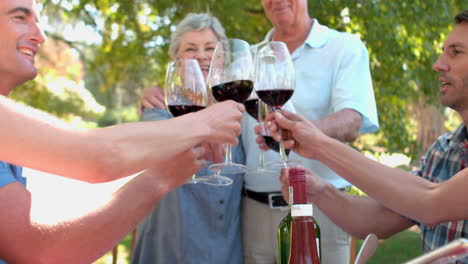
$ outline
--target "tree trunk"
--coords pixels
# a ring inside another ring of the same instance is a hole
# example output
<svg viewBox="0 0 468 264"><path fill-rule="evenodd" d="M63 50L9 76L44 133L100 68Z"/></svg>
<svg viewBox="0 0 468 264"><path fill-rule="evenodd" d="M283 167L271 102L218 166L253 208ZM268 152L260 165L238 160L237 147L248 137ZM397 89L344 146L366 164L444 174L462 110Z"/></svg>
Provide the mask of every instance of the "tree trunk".
<svg viewBox="0 0 468 264"><path fill-rule="evenodd" d="M418 129L417 136L417 141L420 151L417 156L418 157L424 154L440 135L446 132L444 125L445 117L443 114L441 107L435 105L425 104L422 94L419 100L414 104L414 111Z"/></svg>

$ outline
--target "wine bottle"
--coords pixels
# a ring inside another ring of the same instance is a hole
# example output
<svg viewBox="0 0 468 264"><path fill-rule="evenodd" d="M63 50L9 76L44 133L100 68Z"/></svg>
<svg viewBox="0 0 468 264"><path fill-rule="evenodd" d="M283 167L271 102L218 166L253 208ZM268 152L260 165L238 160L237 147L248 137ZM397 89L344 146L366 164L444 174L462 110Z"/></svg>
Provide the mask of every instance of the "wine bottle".
<svg viewBox="0 0 468 264"><path fill-rule="evenodd" d="M320 228L312 216L312 204L307 204L305 180L305 171L302 169L290 169L289 173L290 189L290 211L280 224L278 228L278 255L280 264L285 264L289 263L293 264L301 263L316 264L320 264Z"/></svg>
<svg viewBox="0 0 468 264"><path fill-rule="evenodd" d="M288 213L279 224L277 232L278 248L278 264L288 264L289 260L290 251L290 233L292 220L291 213L291 206L294 202L293 197L293 186L289 183L289 209ZM291 177L291 174L288 175ZM291 184L291 179L290 182Z"/></svg>
<svg viewBox="0 0 468 264"><path fill-rule="evenodd" d="M287 264L289 259L290 240L290 236L291 232L290 233L292 218L290 209L287 215L280 223L278 227L277 235L278 241L278 263L281 264Z"/></svg>

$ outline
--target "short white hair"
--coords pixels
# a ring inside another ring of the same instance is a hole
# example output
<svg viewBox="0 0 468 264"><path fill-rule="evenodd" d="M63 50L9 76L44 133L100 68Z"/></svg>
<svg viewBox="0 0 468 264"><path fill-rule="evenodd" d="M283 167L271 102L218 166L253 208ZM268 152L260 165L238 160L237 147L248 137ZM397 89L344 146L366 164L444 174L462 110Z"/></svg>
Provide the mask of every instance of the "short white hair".
<svg viewBox="0 0 468 264"><path fill-rule="evenodd" d="M179 50L180 44L180 40L184 34L193 31L203 30L208 29L212 30L217 37L219 41L226 40L227 38L225 32L225 30L217 18L207 13L190 13L176 26L176 30L171 34L171 42L169 46L169 54L171 58L176 58Z"/></svg>

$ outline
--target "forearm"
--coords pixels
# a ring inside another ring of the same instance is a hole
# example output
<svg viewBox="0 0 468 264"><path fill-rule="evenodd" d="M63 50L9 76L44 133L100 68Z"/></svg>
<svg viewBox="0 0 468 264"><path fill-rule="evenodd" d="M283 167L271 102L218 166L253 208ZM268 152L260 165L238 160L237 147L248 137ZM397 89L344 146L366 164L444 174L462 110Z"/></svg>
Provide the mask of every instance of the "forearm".
<svg viewBox="0 0 468 264"><path fill-rule="evenodd" d="M123 124L106 128L92 130L78 129L54 117L42 112L16 103L1 96L0 101L0 122L5 125L5 129L0 129L0 136L3 140L0 152L0 160L48 172L54 174L91 182L102 182L133 174L146 168L163 158L169 157L200 143L207 133L206 127L199 125L204 122L186 117L160 122L134 123ZM186 132L187 126L191 128L190 134Z"/></svg>
<svg viewBox="0 0 468 264"><path fill-rule="evenodd" d="M203 152L198 147L179 154L172 159L161 161L134 178L124 185L113 186L114 183L99 184L75 183L68 185L62 184L60 188L34 189L32 195L19 183L12 183L0 188L0 212L7 212L0 215L0 257L10 263L90 263L111 248L126 234L133 229L140 220L150 212L163 195L186 182L191 175L207 165L199 159ZM182 163L185 166L175 166Z"/></svg>
<svg viewBox="0 0 468 264"><path fill-rule="evenodd" d="M454 194L463 195L452 189L452 194L448 188L440 188L447 185L446 183L442 184L438 184L430 182L422 178L404 171L386 166L365 157L363 155L346 145L331 139L326 139L322 142L318 156L319 160L379 202L390 209L419 222L432 225L444 220L451 220L466 219L468 215L462 207L454 209L454 205L463 200L462 196L454 199ZM464 188L462 182L458 188Z"/></svg>
<svg viewBox="0 0 468 264"><path fill-rule="evenodd" d="M127 234L133 230L140 220L152 210L155 204L167 191L166 186L159 186L147 180L142 176L137 176L111 196L101 196L97 193L107 191L101 188L93 188L90 194L95 193L94 197L99 197L100 199L93 198L84 202L82 198L58 203L47 203L48 215L44 220L39 214L47 210L39 204L35 210L39 216L34 219L36 227L41 230L40 235L40 247L35 257L43 263L91 263L111 249L115 245ZM49 222L51 215L57 218L51 218L59 222Z"/></svg>
<svg viewBox="0 0 468 264"><path fill-rule="evenodd" d="M169 158L202 143L237 144L237 137L240 133L240 120L245 107L231 100L215 104L203 110L176 118L155 122L139 122L122 124L99 129L81 129L73 127L62 121L42 112L20 105L0 96L0 123L5 125L4 129L0 129L0 136L3 140L0 150L0 160L66 177L92 182L101 182L115 179L133 174L149 167L160 160Z"/></svg>
<svg viewBox="0 0 468 264"><path fill-rule="evenodd" d="M131 123L100 129L81 131L77 131L61 129L50 129L46 127L37 127L34 134L30 133L17 133L14 138L20 137L22 144L15 144L18 140L12 141L10 147L3 145L5 149L12 149L2 160L20 165L71 178L91 182L101 182L113 180L136 173L159 161L173 156L194 146L203 141L205 131L189 120L174 120L139 123ZM195 129L187 134L185 125Z"/></svg>
<svg viewBox="0 0 468 264"><path fill-rule="evenodd" d="M314 122L315 125L325 134L330 137L338 140L344 142L352 142L357 139L361 125L362 121L362 116L356 111L352 109L344 109L339 111Z"/></svg>
<svg viewBox="0 0 468 264"><path fill-rule="evenodd" d="M99 139L106 140L112 143L111 152L114 160L109 163L116 164L114 175L124 176L136 173L141 170L151 166L156 162L170 158L180 153L205 141L209 132L200 120L192 118L191 113L178 118L149 122L130 123L118 126L104 128L95 131L95 136Z"/></svg>
<svg viewBox="0 0 468 264"><path fill-rule="evenodd" d="M361 239L365 238L367 234L372 233L376 234L380 238L386 238L413 225L412 223L398 214L384 207L370 197L362 197L352 196L342 192L330 185L327 186L313 204L318 207L336 224L353 236Z"/></svg>
<svg viewBox="0 0 468 264"><path fill-rule="evenodd" d="M99 149L104 150L106 145L111 146L104 141L97 142L88 136L87 130L75 128L63 121L48 114L30 107L22 105L2 96L0 99L0 121L4 126L0 131L0 138L2 138L2 147L0 150L0 160L40 170L59 175L63 175L66 173L69 177L77 179L84 179L96 177L105 177L110 174L106 173L107 156L100 152L96 153L95 149Z"/></svg>

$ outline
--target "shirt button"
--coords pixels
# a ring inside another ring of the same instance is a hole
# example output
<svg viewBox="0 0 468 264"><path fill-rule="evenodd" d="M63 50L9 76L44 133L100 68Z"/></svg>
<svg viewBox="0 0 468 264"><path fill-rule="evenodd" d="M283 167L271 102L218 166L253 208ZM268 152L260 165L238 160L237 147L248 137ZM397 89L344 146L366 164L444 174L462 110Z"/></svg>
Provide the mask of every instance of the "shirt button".
<svg viewBox="0 0 468 264"><path fill-rule="evenodd" d="M221 204L224 204L224 200L219 200L220 205Z"/></svg>
<svg viewBox="0 0 468 264"><path fill-rule="evenodd" d="M219 215L218 219L221 220L225 219L224 218L224 216L223 215Z"/></svg>

